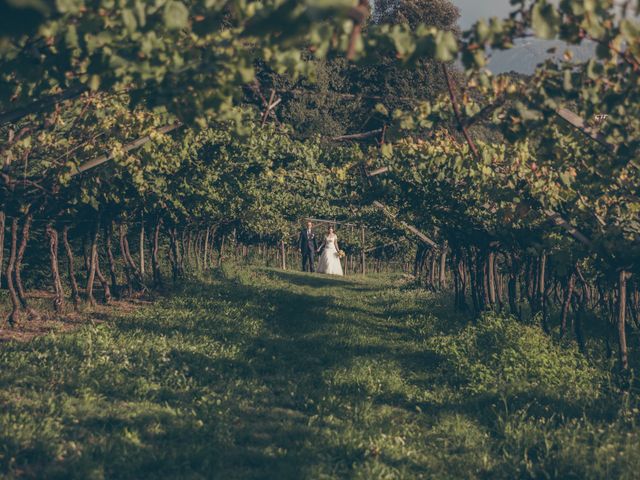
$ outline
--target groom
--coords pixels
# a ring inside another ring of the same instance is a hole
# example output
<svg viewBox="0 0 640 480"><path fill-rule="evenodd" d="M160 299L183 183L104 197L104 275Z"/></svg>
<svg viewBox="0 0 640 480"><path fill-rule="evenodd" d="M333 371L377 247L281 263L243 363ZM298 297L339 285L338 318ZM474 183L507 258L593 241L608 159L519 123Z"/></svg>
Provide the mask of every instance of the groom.
<svg viewBox="0 0 640 480"><path fill-rule="evenodd" d="M305 229L304 227L300 233L299 240L299 245L302 255L302 270L305 271L315 272L314 263L314 255L318 248L315 236L312 229L313 225L311 221L308 221ZM308 269L306 268L308 263Z"/></svg>

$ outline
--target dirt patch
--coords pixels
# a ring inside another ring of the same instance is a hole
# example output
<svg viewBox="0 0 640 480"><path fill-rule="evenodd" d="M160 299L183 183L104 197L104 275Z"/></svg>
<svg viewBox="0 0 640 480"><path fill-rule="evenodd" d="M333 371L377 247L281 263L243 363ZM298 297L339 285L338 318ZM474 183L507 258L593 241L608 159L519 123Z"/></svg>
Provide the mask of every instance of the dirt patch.
<svg viewBox="0 0 640 480"><path fill-rule="evenodd" d="M92 307L85 303L81 304L78 311L74 311L71 302L66 303L65 310L61 315L52 311L53 293L45 291L30 291L29 295L30 305L38 312L38 317L28 317L26 312L22 312L21 320L18 325L8 326L6 313L0 321L0 343L11 341L27 342L36 337L52 333L60 333L69 332L88 324L96 324L108 321L116 315L134 311L142 306L152 304L152 299L142 297L138 298L134 297L120 300L113 300L108 304L102 304ZM10 307L5 304L3 310L7 311Z"/></svg>

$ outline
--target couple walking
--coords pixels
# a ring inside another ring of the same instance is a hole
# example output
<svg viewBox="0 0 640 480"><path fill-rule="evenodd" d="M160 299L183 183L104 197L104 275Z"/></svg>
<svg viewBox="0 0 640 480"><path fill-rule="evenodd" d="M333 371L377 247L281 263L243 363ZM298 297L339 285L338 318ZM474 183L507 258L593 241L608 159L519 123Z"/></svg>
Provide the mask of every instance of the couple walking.
<svg viewBox="0 0 640 480"><path fill-rule="evenodd" d="M316 237L313 231L313 224L309 220L300 233L299 240L299 245L302 255L302 270L307 271L314 272L314 258L316 253L322 252L319 259L317 271L320 273L343 276L343 272L340 257L340 251L338 245L337 237L332 226L329 226L327 233L322 243L318 248Z"/></svg>

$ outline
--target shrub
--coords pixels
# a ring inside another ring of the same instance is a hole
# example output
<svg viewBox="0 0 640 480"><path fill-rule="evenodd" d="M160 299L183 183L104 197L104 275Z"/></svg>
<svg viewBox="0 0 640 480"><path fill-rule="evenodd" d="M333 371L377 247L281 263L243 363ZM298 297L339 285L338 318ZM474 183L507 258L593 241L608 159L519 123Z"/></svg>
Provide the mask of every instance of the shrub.
<svg viewBox="0 0 640 480"><path fill-rule="evenodd" d="M451 382L467 393L494 393L507 394L534 390L537 394L553 398L578 399L596 399L605 375L590 365L576 348L558 345L536 326L524 325L509 317L491 313L483 316L477 324L468 325L461 330L450 334L441 334L425 339L426 347L441 358L440 366Z"/></svg>

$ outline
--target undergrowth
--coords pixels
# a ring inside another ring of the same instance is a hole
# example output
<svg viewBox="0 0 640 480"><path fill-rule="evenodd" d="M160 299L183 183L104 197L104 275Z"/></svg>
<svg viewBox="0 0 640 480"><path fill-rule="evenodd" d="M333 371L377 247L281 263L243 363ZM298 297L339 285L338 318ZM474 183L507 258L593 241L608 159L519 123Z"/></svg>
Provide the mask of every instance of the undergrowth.
<svg viewBox="0 0 640 480"><path fill-rule="evenodd" d="M342 279L253 268L229 268L201 281L190 281L162 300L65 334L51 334L26 343L8 342L0 350L0 474L6 478L448 478L636 478L640 467L637 397L619 393L608 370L582 356L575 347L555 342L537 328L493 313L474 323L452 311L447 297L399 286L396 277Z"/></svg>

